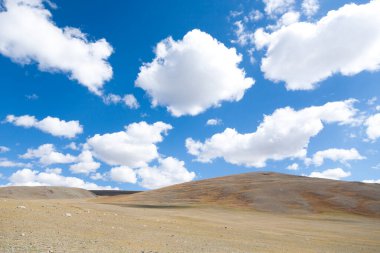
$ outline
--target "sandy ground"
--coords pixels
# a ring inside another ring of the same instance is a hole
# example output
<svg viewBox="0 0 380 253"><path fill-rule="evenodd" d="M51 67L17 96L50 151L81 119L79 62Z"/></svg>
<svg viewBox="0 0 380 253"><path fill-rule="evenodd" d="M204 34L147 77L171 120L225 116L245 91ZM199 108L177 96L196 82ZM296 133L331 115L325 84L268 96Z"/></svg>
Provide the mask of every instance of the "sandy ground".
<svg viewBox="0 0 380 253"><path fill-rule="evenodd" d="M145 252L236 252L303 252L364 252L380 252L380 219L348 214L312 214L292 215L276 214L247 210L205 207L175 208L130 207L96 203L84 199L66 200L26 200L0 199L0 252Z"/></svg>

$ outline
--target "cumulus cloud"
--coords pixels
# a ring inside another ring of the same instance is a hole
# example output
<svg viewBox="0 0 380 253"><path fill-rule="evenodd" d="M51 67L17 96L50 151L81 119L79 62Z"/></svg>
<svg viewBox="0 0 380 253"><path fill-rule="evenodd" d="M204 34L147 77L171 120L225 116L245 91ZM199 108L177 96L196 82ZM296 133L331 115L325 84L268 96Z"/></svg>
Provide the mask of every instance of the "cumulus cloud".
<svg viewBox="0 0 380 253"><path fill-rule="evenodd" d="M109 104L117 104L122 103L124 104L131 109L138 109L140 105L139 104L136 98L133 94L127 94L122 97L118 95L112 93L104 96L103 95L103 99L104 103Z"/></svg>
<svg viewBox="0 0 380 253"><path fill-rule="evenodd" d="M9 185L22 186L57 186L74 187L87 189L92 190L106 190L117 189L110 186L99 186L94 183L86 182L79 178L73 177L66 177L55 172L59 171L51 172L40 172L35 170L27 169L23 169L17 171L10 176L9 179L10 182Z"/></svg>
<svg viewBox="0 0 380 253"><path fill-rule="evenodd" d="M27 163L24 163L12 161L7 159L8 158L0 158L0 167L12 168L13 167L31 167L31 164Z"/></svg>
<svg viewBox="0 0 380 253"><path fill-rule="evenodd" d="M371 98L367 100L367 105L371 105L369 106L374 105L377 101L379 99L375 96L373 97L371 97Z"/></svg>
<svg viewBox="0 0 380 253"><path fill-rule="evenodd" d="M282 15L278 22L278 27L281 27L290 25L299 21L300 15L300 13L295 11L289 11Z"/></svg>
<svg viewBox="0 0 380 253"><path fill-rule="evenodd" d="M145 167L138 169L137 173L141 180L139 183L141 186L149 189L153 189L167 186L171 185L190 181L195 178L195 172L189 172L185 167L185 163L172 157L168 157L166 158L161 158L157 161L159 162L158 166Z"/></svg>
<svg viewBox="0 0 380 253"><path fill-rule="evenodd" d="M94 174L90 174L90 178L94 180L106 180L106 176L104 172L103 174L101 173L92 173Z"/></svg>
<svg viewBox="0 0 380 253"><path fill-rule="evenodd" d="M317 0L303 0L302 3L302 10L304 14L308 17L310 17L314 15L318 12L319 8L319 1Z"/></svg>
<svg viewBox="0 0 380 253"><path fill-rule="evenodd" d="M77 150L79 149L78 145L74 142L72 142L65 146L66 149Z"/></svg>
<svg viewBox="0 0 380 253"><path fill-rule="evenodd" d="M214 159L218 158L222 158L227 162L234 164L256 167L264 167L267 160L281 160L287 158L304 158L307 152L307 149L310 139L315 136L324 128L324 124L334 123L343 124L353 124L355 121L354 117L357 111L353 106L354 100L344 100L346 101L331 102L321 106L313 106L297 111L289 107L282 108L275 110L273 114L264 116L264 119L255 132L242 134L237 132L235 129L227 128L224 132L216 134L202 142L193 140L189 137L186 141L187 152L195 156L199 162L210 162Z"/></svg>
<svg viewBox="0 0 380 253"><path fill-rule="evenodd" d="M102 39L92 42L87 39L87 35L76 28L70 27L59 28L53 21L51 12L45 8L43 0L4 0L0 12L0 54L10 58L13 61L25 65L25 64L38 63L38 68L42 71L55 72L62 72L68 74L70 79L74 79L94 93L100 95L103 84L112 78L112 69L107 60L113 50L110 44L104 39Z"/></svg>
<svg viewBox="0 0 380 253"><path fill-rule="evenodd" d="M313 172L308 176L311 177L321 178L328 179L339 180L343 178L349 177L351 174L351 172L347 171L347 172L340 168L337 168L333 169L328 169L321 172Z"/></svg>
<svg viewBox="0 0 380 253"><path fill-rule="evenodd" d="M375 180L371 179L367 180L363 180L362 182L367 183L373 183L380 184L380 179Z"/></svg>
<svg viewBox="0 0 380 253"><path fill-rule="evenodd" d="M10 149L8 147L4 146L0 146L0 153L4 153L9 151Z"/></svg>
<svg viewBox="0 0 380 253"><path fill-rule="evenodd" d="M128 94L123 97L123 101L126 106L132 109L136 109L139 108L139 104L137 100L134 95L130 94Z"/></svg>
<svg viewBox="0 0 380 253"><path fill-rule="evenodd" d="M263 13L262 13L258 10L252 10L248 13L249 14L243 17L244 22L254 22L259 20L263 18L264 17Z"/></svg>
<svg viewBox="0 0 380 253"><path fill-rule="evenodd" d="M347 161L354 160L361 160L365 159L365 157L359 154L359 153L355 148L347 149L341 149L331 148L333 149L329 149L321 151L316 152L313 156L311 160L306 160L306 163L312 163L317 166L321 166L327 158L328 159L333 161L337 161L344 164L348 165Z"/></svg>
<svg viewBox="0 0 380 253"><path fill-rule="evenodd" d="M263 0L265 7L264 9L266 13L267 14L271 16L278 14L282 14L286 12L291 9L294 5L295 1L293 0Z"/></svg>
<svg viewBox="0 0 380 253"><path fill-rule="evenodd" d="M285 13L281 16L281 17L277 19L275 24L266 26L266 29L273 31L275 31L283 27L288 26L299 21L300 17L300 13L295 11L290 11ZM254 44L256 43L257 48L259 48L263 47L262 43L258 41L260 40L259 30L262 30L263 33L267 35L264 36L265 39L265 36L268 37L268 34L264 32L264 29L260 28L254 34L250 31L246 30L245 32L250 40L251 43ZM264 42L267 43L266 39Z"/></svg>
<svg viewBox="0 0 380 253"><path fill-rule="evenodd" d="M236 43L240 45L241 46L245 46L248 44L253 42L254 40L254 35L249 31L247 31L245 24L244 25L243 21L239 20L234 23L235 28L234 31L235 35L237 39L236 40L232 40L232 43Z"/></svg>
<svg viewBox="0 0 380 253"><path fill-rule="evenodd" d="M380 113L379 113L369 117L365 122L365 126L367 127L366 132L367 135L369 139L374 141L378 138L380 137Z"/></svg>
<svg viewBox="0 0 380 253"><path fill-rule="evenodd" d="M137 178L136 174L134 170L126 166L121 166L119 167L115 167L110 170L109 175L111 179L111 180L119 182L128 183L133 183L133 184L137 182Z"/></svg>
<svg viewBox="0 0 380 253"><path fill-rule="evenodd" d="M217 118L215 118L207 120L206 125L213 126L222 124L222 120Z"/></svg>
<svg viewBox="0 0 380 253"><path fill-rule="evenodd" d="M77 163L70 166L70 171L76 174L79 173L85 174L88 175L88 174L96 171L101 165L100 163L94 161L93 158L92 153L88 150L83 150L76 159L76 161Z"/></svg>
<svg viewBox="0 0 380 253"><path fill-rule="evenodd" d="M294 163L288 166L287 167L288 170L294 170L295 171L299 169L299 165L296 163Z"/></svg>
<svg viewBox="0 0 380 253"><path fill-rule="evenodd" d="M164 136L172 127L171 125L161 122L157 122L153 124L149 124L143 121L138 123L133 123L125 127L125 131L102 134L104 135L97 134L87 140L88 145L95 157L111 165L116 165L127 166L131 168L135 168L145 166L150 162L159 156L156 144L162 141Z"/></svg>
<svg viewBox="0 0 380 253"><path fill-rule="evenodd" d="M111 104L116 104L120 103L121 99L122 100L121 96L114 94L110 93L110 94L105 95L101 98L103 98L103 102L108 105Z"/></svg>
<svg viewBox="0 0 380 253"><path fill-rule="evenodd" d="M47 173L61 174L62 173L62 169L60 168L46 168L45 171Z"/></svg>
<svg viewBox="0 0 380 253"><path fill-rule="evenodd" d="M49 116L39 121L33 116L27 115L20 116L8 115L4 121L7 122L16 125L14 126L19 126L27 128L33 127L38 129L46 133L48 133L54 136L69 138L73 138L77 135L83 133L83 128L78 121L65 121L58 118Z"/></svg>
<svg viewBox="0 0 380 253"><path fill-rule="evenodd" d="M69 154L63 154L59 152L56 151L54 145L52 144L44 144L35 149L28 149L26 153L20 156L21 158L26 159L33 159L37 158L41 164L45 165L45 166L53 164L63 164L72 163L76 161L76 157Z"/></svg>
<svg viewBox="0 0 380 253"><path fill-rule="evenodd" d="M380 26L380 1L374 0L366 4L359 5L355 4L348 4L335 11L331 11L316 23L304 22L298 22L284 27L272 33L268 33L259 28L255 33L255 40L256 48L267 47L266 55L262 60L261 69L264 73L266 78L275 82L284 81L288 90L307 90L314 89L319 82L337 73L350 77L363 71L378 71L380 66Z"/></svg>
<svg viewBox="0 0 380 253"><path fill-rule="evenodd" d="M34 94L28 94L24 96L29 100L36 100L40 97L39 96L33 93Z"/></svg>
<svg viewBox="0 0 380 253"><path fill-rule="evenodd" d="M178 117L184 115L196 115L203 112L208 108L220 106L223 101L239 101L243 96L245 91L254 84L253 78L246 78L244 70L240 69L238 65L242 60L242 56L237 53L235 48L228 48L206 33L196 29L187 33L182 40L175 41L170 37L158 43L155 49L156 56L152 62L143 64L140 69L135 85L145 90L151 98L153 106L161 105L166 107L171 114Z"/></svg>

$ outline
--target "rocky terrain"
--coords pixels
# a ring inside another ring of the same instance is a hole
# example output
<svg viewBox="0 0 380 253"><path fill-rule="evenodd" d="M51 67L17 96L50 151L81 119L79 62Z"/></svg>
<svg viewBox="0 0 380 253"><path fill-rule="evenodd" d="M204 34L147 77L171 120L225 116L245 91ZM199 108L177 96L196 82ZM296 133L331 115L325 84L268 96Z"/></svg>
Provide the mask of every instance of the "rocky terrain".
<svg viewBox="0 0 380 253"><path fill-rule="evenodd" d="M251 252L356 252L370 253L380 251L380 220L378 211L379 185L375 185L298 177L269 173L250 173L177 185L147 192L107 197L95 197L91 192L81 189L54 187L16 187L0 189L0 252L149 252L232 252L236 253Z"/></svg>

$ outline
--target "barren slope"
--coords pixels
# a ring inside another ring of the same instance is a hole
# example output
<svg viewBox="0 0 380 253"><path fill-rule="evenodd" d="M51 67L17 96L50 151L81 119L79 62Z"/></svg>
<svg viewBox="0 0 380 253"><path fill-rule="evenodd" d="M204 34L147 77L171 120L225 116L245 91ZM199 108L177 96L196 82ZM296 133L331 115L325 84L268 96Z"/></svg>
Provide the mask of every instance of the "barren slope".
<svg viewBox="0 0 380 253"><path fill-rule="evenodd" d="M246 253L250 252L275 253L380 253L380 219L371 217L338 213L327 213L292 215L226 208L210 207L175 208L157 208L125 207L87 202L85 199L57 200L59 199L39 200L0 199L0 252L41 253L41 252L68 253L139 253L143 252L148 253ZM18 208L21 204L24 208Z"/></svg>
<svg viewBox="0 0 380 253"><path fill-rule="evenodd" d="M65 199L88 198L92 198L96 196L89 191L82 189L78 188L58 187L36 186L31 187L25 186L13 186L9 187L0 187L0 198L23 199Z"/></svg>
<svg viewBox="0 0 380 253"><path fill-rule="evenodd" d="M175 185L155 190L129 195L124 195L102 198L95 200L104 203L113 203L131 205L173 206L184 205L220 205L234 207L252 208L261 211L292 213L307 213L329 211L341 211L365 215L380 216L380 185L376 184L367 184L356 182L346 182L289 175L274 173L249 173L243 174L204 180Z"/></svg>

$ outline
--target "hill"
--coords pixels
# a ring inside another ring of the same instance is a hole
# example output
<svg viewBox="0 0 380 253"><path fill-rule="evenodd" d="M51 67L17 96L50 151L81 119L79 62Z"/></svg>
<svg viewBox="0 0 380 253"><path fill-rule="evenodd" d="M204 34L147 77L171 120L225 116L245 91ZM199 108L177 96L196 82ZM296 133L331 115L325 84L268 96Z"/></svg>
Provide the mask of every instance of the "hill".
<svg viewBox="0 0 380 253"><path fill-rule="evenodd" d="M148 207L161 207L197 205L215 205L239 208L251 208L256 210L277 213L300 213L333 212L339 211L374 216L380 216L380 184L368 184L357 182L348 182L289 175L283 174L259 172L261 173L249 173L216 178L185 183L154 190L128 195L122 195L97 199L96 201L124 205L144 205Z"/></svg>
<svg viewBox="0 0 380 253"><path fill-rule="evenodd" d="M41 186L12 186L8 187L0 187L0 198L21 199L68 199L89 198L93 198L97 195L86 190L78 188L59 187Z"/></svg>

